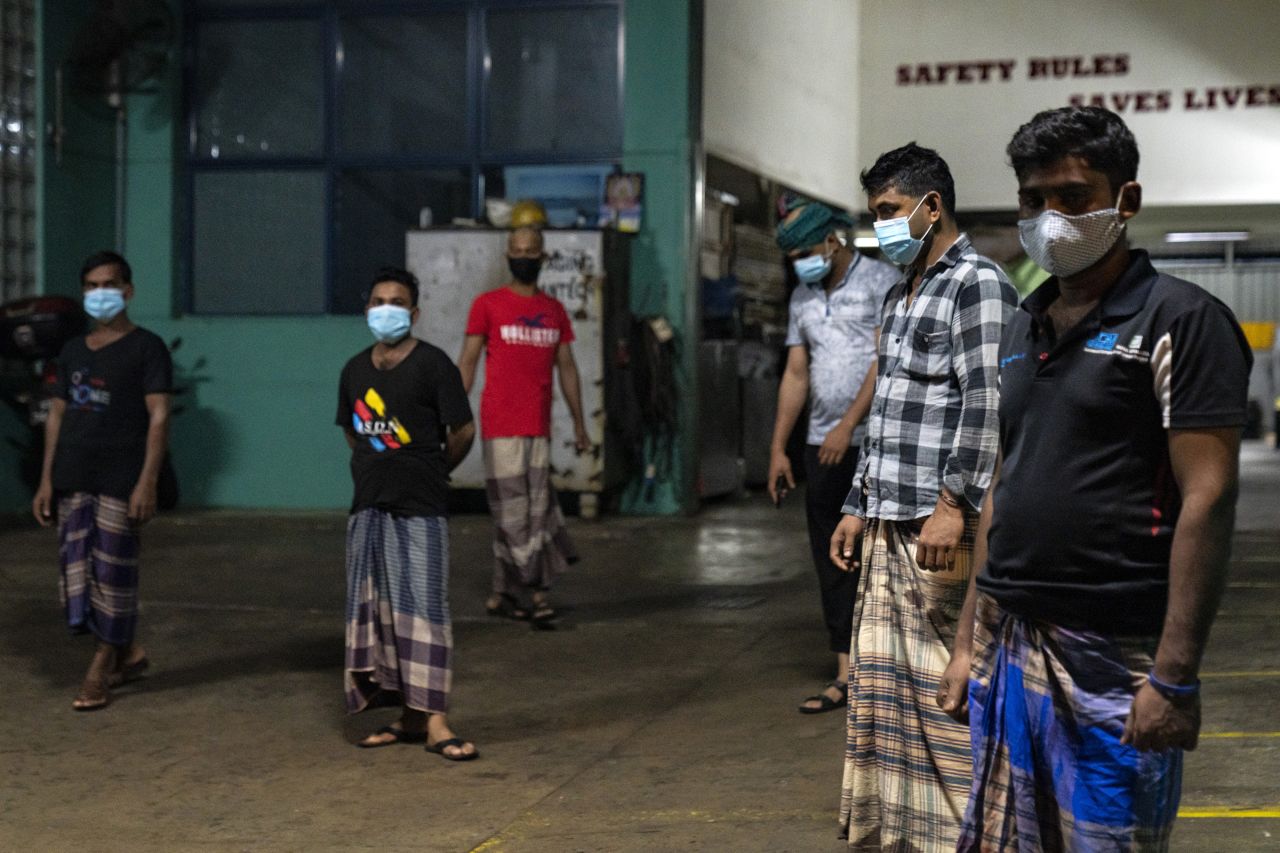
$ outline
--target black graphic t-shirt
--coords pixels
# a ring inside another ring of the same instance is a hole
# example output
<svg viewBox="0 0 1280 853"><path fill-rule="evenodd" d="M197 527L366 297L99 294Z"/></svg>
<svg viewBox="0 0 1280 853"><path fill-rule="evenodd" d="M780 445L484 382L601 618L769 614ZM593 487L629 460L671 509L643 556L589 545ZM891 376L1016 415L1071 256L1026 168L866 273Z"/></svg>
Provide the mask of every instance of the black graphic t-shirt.
<svg viewBox="0 0 1280 853"><path fill-rule="evenodd" d="M91 350L82 336L67 343L60 354L54 395L65 400L67 405L57 443L52 473L53 487L60 492L89 492L128 500L136 485L143 466L150 418L145 403L145 395L172 391L172 359L162 339L139 326L101 349Z"/></svg>
<svg viewBox="0 0 1280 853"><path fill-rule="evenodd" d="M421 341L394 369L380 370L373 365L371 346L351 359L341 373L336 423L355 432L357 441L351 460L354 489L352 512L371 507L402 516L438 516L446 513L448 470L444 449L445 427L461 427L474 418L457 368L441 349Z"/></svg>

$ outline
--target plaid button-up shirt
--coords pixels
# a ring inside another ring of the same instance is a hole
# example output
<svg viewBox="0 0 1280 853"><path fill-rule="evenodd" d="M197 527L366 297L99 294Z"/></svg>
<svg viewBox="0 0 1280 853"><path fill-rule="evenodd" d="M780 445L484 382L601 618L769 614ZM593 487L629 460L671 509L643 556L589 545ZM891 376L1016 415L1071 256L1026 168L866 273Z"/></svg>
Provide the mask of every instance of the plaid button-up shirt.
<svg viewBox="0 0 1280 853"><path fill-rule="evenodd" d="M899 281L885 297L879 344L877 381L859 466L843 511L865 517L902 521L930 515L935 508L941 485L977 512L990 483L998 447L998 350L1003 328L1017 306L1017 293L997 264L977 254L967 235L962 234L940 260L927 269L913 299L908 304L909 278Z"/></svg>

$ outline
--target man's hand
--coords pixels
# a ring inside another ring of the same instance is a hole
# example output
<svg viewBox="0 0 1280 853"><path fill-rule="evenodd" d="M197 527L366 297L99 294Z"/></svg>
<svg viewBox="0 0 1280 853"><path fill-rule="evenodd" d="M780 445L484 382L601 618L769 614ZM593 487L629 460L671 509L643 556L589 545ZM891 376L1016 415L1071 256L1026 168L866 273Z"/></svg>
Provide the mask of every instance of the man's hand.
<svg viewBox="0 0 1280 853"><path fill-rule="evenodd" d="M1201 710L1199 695L1181 699L1169 700L1149 684L1144 684L1136 695L1120 743L1130 745L1140 751L1160 751L1172 748L1180 748L1190 751L1197 747Z"/></svg>
<svg viewBox="0 0 1280 853"><path fill-rule="evenodd" d="M818 451L818 463L825 466L836 466L842 461L849 449L852 433L851 429L839 424L827 433Z"/></svg>
<svg viewBox="0 0 1280 853"><path fill-rule="evenodd" d="M951 506L940 500L933 514L925 521L918 540L916 555L916 560L920 567L929 571L938 571L946 569L952 564L964 533L965 522L962 510Z"/></svg>
<svg viewBox="0 0 1280 853"><path fill-rule="evenodd" d="M829 557L835 566L843 571L851 571L859 567L860 561L860 555L855 552L854 543L862 533L865 525L865 520L859 516L847 514L842 517L835 530L830 543Z"/></svg>
<svg viewBox="0 0 1280 853"><path fill-rule="evenodd" d="M958 652L953 655L940 680L936 698L937 704L948 716L962 724L968 724L968 689L971 667L971 655Z"/></svg>
<svg viewBox="0 0 1280 853"><path fill-rule="evenodd" d="M155 482L147 481L139 481L130 497L128 507L128 518L136 525L144 524L153 518L156 512L157 496L157 486Z"/></svg>
<svg viewBox="0 0 1280 853"><path fill-rule="evenodd" d="M796 486L790 460L784 451L773 451L771 457L767 480L767 488L772 501L776 506ZM782 489L778 488L778 478L784 478L787 486Z"/></svg>
<svg viewBox="0 0 1280 853"><path fill-rule="evenodd" d="M586 452L592 448L592 443L585 426L582 422L575 424L575 449L580 454Z"/></svg>
<svg viewBox="0 0 1280 853"><path fill-rule="evenodd" d="M33 498L32 505L32 511L35 518L42 527L49 527L53 521L53 489L51 483L46 480L42 480Z"/></svg>

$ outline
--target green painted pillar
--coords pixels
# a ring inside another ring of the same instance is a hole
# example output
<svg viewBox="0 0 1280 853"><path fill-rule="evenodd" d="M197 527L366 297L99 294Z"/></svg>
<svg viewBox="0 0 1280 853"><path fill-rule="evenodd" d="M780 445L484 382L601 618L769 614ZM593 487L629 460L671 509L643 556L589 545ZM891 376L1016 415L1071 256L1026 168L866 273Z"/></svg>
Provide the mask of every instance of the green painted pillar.
<svg viewBox="0 0 1280 853"><path fill-rule="evenodd" d="M697 346L701 331L696 283L697 207L701 169L701 0L634 0L625 4L624 122L624 170L645 173L644 224L632 245L631 288L632 312L638 316L663 315L675 330L677 350L676 392L679 403L679 434L668 476L647 489L641 481L633 482L623 494L622 510L633 513L671 514L696 510Z"/></svg>

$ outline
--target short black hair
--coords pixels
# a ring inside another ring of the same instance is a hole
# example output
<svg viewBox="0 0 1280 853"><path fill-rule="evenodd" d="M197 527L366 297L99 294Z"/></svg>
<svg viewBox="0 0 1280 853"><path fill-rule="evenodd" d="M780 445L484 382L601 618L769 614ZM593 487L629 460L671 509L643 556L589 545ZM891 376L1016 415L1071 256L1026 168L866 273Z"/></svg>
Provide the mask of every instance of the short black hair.
<svg viewBox="0 0 1280 853"><path fill-rule="evenodd" d="M1023 180L1031 171L1049 166L1068 156L1079 156L1089 167L1106 175L1113 191L1129 181L1136 180L1139 161L1139 153L1135 138L1121 117L1103 107L1064 107L1040 112L1016 131L1006 150L1019 181Z"/></svg>
<svg viewBox="0 0 1280 853"><path fill-rule="evenodd" d="M132 268L123 256L113 251L107 250L102 250L88 257L81 266L80 279L82 283L87 275L96 268L107 265L115 265L118 269L121 277L125 283L132 284Z"/></svg>
<svg viewBox="0 0 1280 853"><path fill-rule="evenodd" d="M392 266L385 266L378 269L371 281L366 296L366 300L376 285L385 282L395 282L401 284L409 290L412 305L416 306L419 299L419 281L414 274L403 268Z"/></svg>
<svg viewBox="0 0 1280 853"><path fill-rule="evenodd" d="M913 141L905 145L880 155L872 167L862 172L860 177L863 190L871 197L892 186L904 195L922 197L929 192L936 191L941 197L943 207L948 214L955 217L955 197L954 180L946 162L935 150L922 147Z"/></svg>

